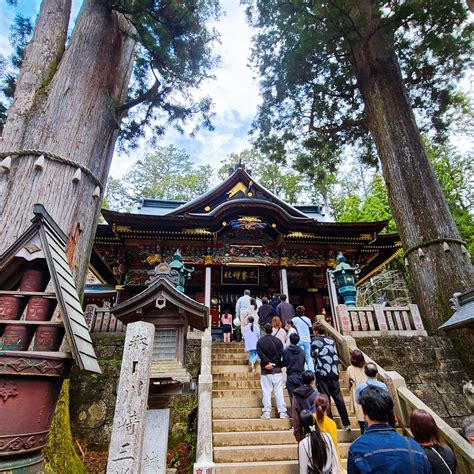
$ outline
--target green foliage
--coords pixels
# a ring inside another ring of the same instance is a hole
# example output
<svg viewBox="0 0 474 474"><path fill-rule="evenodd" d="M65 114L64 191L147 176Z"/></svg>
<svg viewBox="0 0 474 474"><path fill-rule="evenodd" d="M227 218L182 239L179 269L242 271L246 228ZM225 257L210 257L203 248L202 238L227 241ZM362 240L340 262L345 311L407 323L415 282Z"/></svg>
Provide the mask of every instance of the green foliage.
<svg viewBox="0 0 474 474"><path fill-rule="evenodd" d="M152 131L155 138L163 134L167 125L173 122L178 130L182 131L191 118L195 118L196 131L200 126L212 129L210 112L212 103L209 97L199 98L195 97L192 92L198 89L202 81L211 77L210 71L219 62L212 47L219 38L215 29L209 27L209 22L220 17L220 9L218 0L159 1L155 0L104 0L112 10L123 13L133 27L138 41L131 85L129 89L129 104L135 106L125 119L121 132L121 146L135 146L139 137L143 136L143 126L147 125ZM118 112L128 111L128 106L122 107L118 106Z"/></svg>
<svg viewBox="0 0 474 474"><path fill-rule="evenodd" d="M460 155L451 147L446 145L440 146L434 144L425 138L424 142L426 151L462 237L466 242L470 254L474 256L474 190L472 185L474 178L473 157ZM341 177L339 181L344 183L341 192L333 194L330 201L332 213L336 220L342 222L354 222L390 220L385 232L396 232L396 227L390 211L386 187L380 174L376 173L370 182L365 193L362 178L367 172L363 170L359 178L354 168L346 175Z"/></svg>
<svg viewBox="0 0 474 474"><path fill-rule="evenodd" d="M17 14L12 25L10 27L9 40L14 52L6 59L0 55L0 133L6 120L6 114L8 107L12 101L16 85L16 80L23 61L24 51L26 46L31 39L33 31L33 24L30 18ZM15 6L15 2L10 2L10 5Z"/></svg>
<svg viewBox="0 0 474 474"><path fill-rule="evenodd" d="M212 169L210 165L200 166L195 166L190 157L185 151L171 146L159 147L136 162L122 180L110 178L108 182L105 197L105 201L109 209L125 211L130 209L143 198L170 200L180 200L187 201L209 190Z"/></svg>
<svg viewBox="0 0 474 474"><path fill-rule="evenodd" d="M342 0L293 2L245 0L249 21L256 29L252 59L254 68L261 76L262 101L253 127L254 138L261 151L274 159L282 159L297 146L301 145L312 153L314 161L330 169L339 162L344 145L356 145L360 156L365 162L375 164L376 157L367 126L365 104L359 89L352 45L365 41L373 26L364 23L358 9L370 8L373 21L393 43L388 46L396 51L411 101L423 129L434 131L437 141L443 141L454 109L466 105L456 88L459 80L472 62L472 46L469 42L474 28L468 21L468 12L462 0L432 0L428 2L409 0L403 2L383 1ZM321 156L319 150L326 150Z"/></svg>
<svg viewBox="0 0 474 474"><path fill-rule="evenodd" d="M44 450L47 471L57 474L88 474L75 450L70 428L69 405L69 380L65 380L63 384L53 420L51 424L51 429L46 448Z"/></svg>
<svg viewBox="0 0 474 474"><path fill-rule="evenodd" d="M426 151L435 171L437 177L443 191L452 214L455 220L461 235L467 246L472 258L474 258L474 168L472 156L464 156L457 153L452 147L446 146L436 146L425 139L424 142Z"/></svg>
<svg viewBox="0 0 474 474"><path fill-rule="evenodd" d="M335 219L340 222L364 222L388 220L389 221L384 231L387 232L396 232L396 227L389 208L387 192L382 176L377 172L368 186L367 195L365 196L352 192L345 196L336 196L332 199L331 204Z"/></svg>
<svg viewBox="0 0 474 474"><path fill-rule="evenodd" d="M218 177L222 180L226 178L230 169L234 169L235 165L241 162L256 180L263 186L280 198L291 204L297 204L301 198L302 194L305 189L306 184L301 174L293 170L288 166L276 163L257 151L248 149L238 153L232 153L223 161L221 166L218 171Z"/></svg>

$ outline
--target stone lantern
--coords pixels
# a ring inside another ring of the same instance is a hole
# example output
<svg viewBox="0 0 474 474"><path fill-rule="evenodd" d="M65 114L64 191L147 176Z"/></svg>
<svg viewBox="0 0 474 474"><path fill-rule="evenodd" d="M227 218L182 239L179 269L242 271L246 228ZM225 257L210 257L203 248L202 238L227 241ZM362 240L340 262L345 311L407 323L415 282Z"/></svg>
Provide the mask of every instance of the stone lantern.
<svg viewBox="0 0 474 474"><path fill-rule="evenodd" d="M357 291L355 284L355 282L360 271L358 267L353 267L347 263L346 257L339 251L337 258L337 264L334 270L330 270L329 272L334 280L338 292L344 300L344 304L348 306L355 306L355 298Z"/></svg>

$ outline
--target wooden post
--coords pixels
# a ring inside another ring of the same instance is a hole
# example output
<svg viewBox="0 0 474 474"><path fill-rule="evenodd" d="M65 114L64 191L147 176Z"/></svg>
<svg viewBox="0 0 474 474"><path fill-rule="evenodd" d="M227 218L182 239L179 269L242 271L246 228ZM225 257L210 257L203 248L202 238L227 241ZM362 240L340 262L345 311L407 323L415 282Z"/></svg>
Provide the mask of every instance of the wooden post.
<svg viewBox="0 0 474 474"><path fill-rule="evenodd" d="M107 468L107 474L141 473L142 455L150 377L150 372L155 328L153 324L140 321L126 325L127 329L114 418Z"/></svg>
<svg viewBox="0 0 474 474"><path fill-rule="evenodd" d="M286 268L281 268L280 271L280 281L281 293L287 295L287 300L289 303L289 292L287 276L287 272Z"/></svg>

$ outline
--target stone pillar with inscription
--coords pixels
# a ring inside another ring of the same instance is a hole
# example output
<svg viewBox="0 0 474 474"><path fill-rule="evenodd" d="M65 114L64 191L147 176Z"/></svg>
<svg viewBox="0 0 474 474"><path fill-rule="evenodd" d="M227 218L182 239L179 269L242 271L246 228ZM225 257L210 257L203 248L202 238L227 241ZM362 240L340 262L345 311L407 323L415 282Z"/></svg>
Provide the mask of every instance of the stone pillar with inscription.
<svg viewBox="0 0 474 474"><path fill-rule="evenodd" d="M107 474L138 474L142 472L143 447L147 410L153 343L155 328L153 324L139 321L127 325L127 329L119 383L108 459Z"/></svg>

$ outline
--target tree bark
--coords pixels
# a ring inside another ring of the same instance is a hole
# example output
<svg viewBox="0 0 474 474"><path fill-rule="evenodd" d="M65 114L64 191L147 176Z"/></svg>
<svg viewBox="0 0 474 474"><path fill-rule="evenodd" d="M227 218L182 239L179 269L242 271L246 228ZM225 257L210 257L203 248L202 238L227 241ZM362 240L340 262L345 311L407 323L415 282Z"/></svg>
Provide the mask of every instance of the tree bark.
<svg viewBox="0 0 474 474"><path fill-rule="evenodd" d="M134 39L123 32L129 31L129 24L123 16L107 9L101 1L85 0L75 26L70 43L62 55L70 6L70 0L44 0L32 43L27 51L12 109L9 113L0 144L0 151L15 151L23 149L38 149L54 153L89 168L104 187L120 125L120 117L115 117L114 108L125 101L134 57ZM72 180L76 167L48 160L44 171L40 172L33 168L35 156L14 158L11 171L0 176L1 203L0 212L3 222L10 222L0 230L0 252L4 251L28 226L32 217L33 204L41 202L63 230L73 241L73 268L78 289L82 289L100 210L101 199L92 198L96 183L84 172L79 183L73 184ZM34 82L26 77L35 77L37 72L39 76Z"/></svg>
<svg viewBox="0 0 474 474"><path fill-rule="evenodd" d="M352 14L362 36L354 35L351 44L359 87L365 104L369 129L377 148L388 192L390 206L400 234L405 251L424 243L439 239L450 239L461 240L459 232L425 151L402 77L392 37L384 31L374 13L373 1L363 0ZM448 242L451 251L444 251L442 242L422 247L423 256L416 250L408 254L408 269L412 282L415 299L419 306L427 329L433 333L453 312L448 301L455 292L464 291L474 285L474 270L468 254L459 243ZM474 368L469 344L473 341L460 332L452 338L467 369L472 375Z"/></svg>

